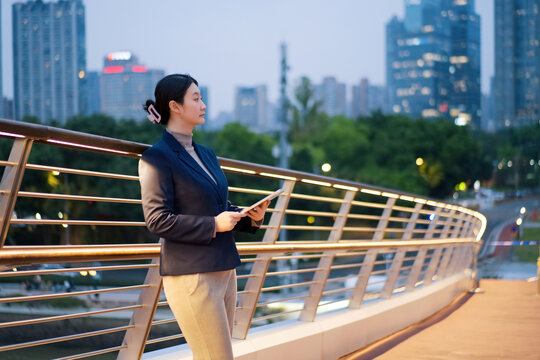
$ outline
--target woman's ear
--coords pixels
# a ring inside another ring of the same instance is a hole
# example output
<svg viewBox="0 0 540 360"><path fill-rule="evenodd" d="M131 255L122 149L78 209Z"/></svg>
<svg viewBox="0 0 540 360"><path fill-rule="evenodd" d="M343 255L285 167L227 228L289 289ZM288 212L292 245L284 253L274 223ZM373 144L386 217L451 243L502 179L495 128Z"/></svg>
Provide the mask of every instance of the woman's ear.
<svg viewBox="0 0 540 360"><path fill-rule="evenodd" d="M180 104L173 100L172 99L169 103L169 108L171 113L177 113L181 114L183 110L183 108Z"/></svg>

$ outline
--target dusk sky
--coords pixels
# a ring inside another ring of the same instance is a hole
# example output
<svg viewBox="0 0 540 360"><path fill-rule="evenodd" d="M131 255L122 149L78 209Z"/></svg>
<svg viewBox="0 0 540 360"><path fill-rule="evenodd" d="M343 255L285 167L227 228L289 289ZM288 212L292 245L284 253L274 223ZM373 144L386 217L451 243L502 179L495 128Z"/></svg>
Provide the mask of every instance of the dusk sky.
<svg viewBox="0 0 540 360"><path fill-rule="evenodd" d="M404 18L404 0L341 0L331 1L309 0L282 0L264 1L242 0L221 1L217 0L187 1L181 0L83 0L86 11L87 70L102 70L104 56L111 51L131 50L141 63L151 68L163 69L167 73L188 72L209 89L209 111L214 117L220 111L233 111L234 90L237 85L250 86L264 84L268 86L269 100L274 103L278 97L279 81L280 42L284 41L288 45L289 77L289 92L301 75L306 75L317 84L325 76L334 76L349 87L365 76L373 84L383 84L385 80L385 25L394 15ZM489 79L494 73L494 49L493 0L476 0L476 11L481 17L482 92L489 92ZM21 0L1 0L2 12L2 48L4 96L13 97L11 5Z"/></svg>

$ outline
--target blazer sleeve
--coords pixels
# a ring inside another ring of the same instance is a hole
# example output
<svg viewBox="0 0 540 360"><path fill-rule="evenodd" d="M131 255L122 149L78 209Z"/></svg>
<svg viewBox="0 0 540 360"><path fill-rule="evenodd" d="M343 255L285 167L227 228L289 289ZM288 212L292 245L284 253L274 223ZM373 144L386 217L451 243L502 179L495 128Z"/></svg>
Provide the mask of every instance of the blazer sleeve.
<svg viewBox="0 0 540 360"><path fill-rule="evenodd" d="M143 156L139 163L139 175L141 187L141 192L142 206L145 220L148 230L154 234L171 241L202 245L209 244L212 240L215 229L215 220L213 216L201 216L195 215L175 214L174 209L174 193L171 169L167 165L162 157Z"/></svg>

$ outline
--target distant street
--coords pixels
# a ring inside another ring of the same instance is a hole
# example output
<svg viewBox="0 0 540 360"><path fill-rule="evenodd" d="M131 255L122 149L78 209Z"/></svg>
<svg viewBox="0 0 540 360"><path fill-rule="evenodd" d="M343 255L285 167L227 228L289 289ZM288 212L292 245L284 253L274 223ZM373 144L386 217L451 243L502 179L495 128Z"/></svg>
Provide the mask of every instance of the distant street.
<svg viewBox="0 0 540 360"><path fill-rule="evenodd" d="M499 246L493 249L493 243L500 241L508 241L512 239L512 226L519 216L521 207L525 207L527 211L526 215L530 217L533 210L536 209L540 211L540 196L527 198L512 200L488 209L483 209L479 211L487 217L487 226L483 238L484 242L479 255L480 260L479 265L479 277L512 279L519 278L525 279L536 275L536 264L532 263L525 263L511 262L509 258L510 247L506 246Z"/></svg>

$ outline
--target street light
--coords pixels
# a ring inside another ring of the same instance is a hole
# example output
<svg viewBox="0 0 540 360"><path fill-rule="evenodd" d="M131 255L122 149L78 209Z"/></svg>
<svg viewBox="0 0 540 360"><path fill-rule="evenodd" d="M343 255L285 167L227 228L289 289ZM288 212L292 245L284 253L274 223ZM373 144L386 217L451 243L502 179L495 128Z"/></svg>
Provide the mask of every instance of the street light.
<svg viewBox="0 0 540 360"><path fill-rule="evenodd" d="M322 163L321 170L326 173L330 171L331 169L331 165L328 163L324 163L323 165Z"/></svg>
<svg viewBox="0 0 540 360"><path fill-rule="evenodd" d="M424 161L423 158L420 157L416 159L416 165L419 166L423 165Z"/></svg>

